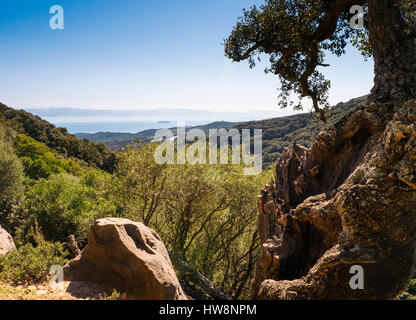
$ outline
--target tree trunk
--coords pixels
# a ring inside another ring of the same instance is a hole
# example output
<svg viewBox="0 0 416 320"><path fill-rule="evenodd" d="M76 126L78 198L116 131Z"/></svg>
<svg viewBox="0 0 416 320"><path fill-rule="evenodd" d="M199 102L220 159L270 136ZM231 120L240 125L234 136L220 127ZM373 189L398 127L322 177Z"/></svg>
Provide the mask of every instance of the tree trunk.
<svg viewBox="0 0 416 320"><path fill-rule="evenodd" d="M382 102L394 101L401 102L406 101L416 97L416 39L414 34L406 33L406 24L401 15L400 9L397 4L398 0L368 0L369 9L368 10L370 42L373 51L375 75L374 86L371 92L370 100Z"/></svg>
<svg viewBox="0 0 416 320"><path fill-rule="evenodd" d="M407 286L416 267L416 129L414 125L416 118L416 99L403 104L394 115L387 115L380 104L370 104L360 107L320 133L310 149L297 145L286 150L276 163L276 180L264 187L259 198L259 209L258 224L262 247L256 264L252 295L257 299L273 299L286 300L303 299L332 300L355 299L393 299ZM358 266L365 284L358 289L351 284L353 275L351 270Z"/></svg>
<svg viewBox="0 0 416 320"><path fill-rule="evenodd" d="M181 280L187 282L191 282L199 286L206 293L212 298L218 300L231 300L231 298L226 294L222 292L214 286L212 282L204 276L189 266L173 252L169 251L169 255L172 263L178 271L180 275Z"/></svg>
<svg viewBox="0 0 416 320"><path fill-rule="evenodd" d="M393 299L407 286L416 268L416 127L416 100L404 102L416 98L416 51L415 34L406 33L406 25L396 4L400 0L369 0L369 35L375 63L375 78L370 100L374 102L358 108L321 132L310 149L297 145L287 149L276 163L276 180L264 187L258 200L259 207L258 226L262 245L260 255L256 264L253 285L253 298L258 299L294 300L299 299L327 299L331 300L350 299ZM358 287L351 281L356 267L364 283ZM386 112L385 106L397 105L396 113Z"/></svg>

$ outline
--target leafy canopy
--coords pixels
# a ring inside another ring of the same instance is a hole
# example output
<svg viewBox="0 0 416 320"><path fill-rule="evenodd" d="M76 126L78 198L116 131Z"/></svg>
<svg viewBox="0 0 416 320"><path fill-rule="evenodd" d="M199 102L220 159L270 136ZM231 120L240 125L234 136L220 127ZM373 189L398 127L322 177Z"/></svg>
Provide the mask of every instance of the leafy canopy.
<svg viewBox="0 0 416 320"><path fill-rule="evenodd" d="M367 6L367 1L359 0L266 0L264 5L259 7L254 6L249 10L245 10L232 31L231 35L224 41L226 57L237 62L247 59L251 68L266 54L269 58L270 65L265 71L278 75L281 81L280 99L279 106L284 107L291 106L298 110L302 109L301 98L308 97L312 99L314 112L321 120L325 121L329 107L327 99L330 86L329 82L317 68L329 66L325 63L325 53L328 52L339 56L343 54L349 41L358 48L365 57L371 57L371 49L368 39L368 30L358 30L350 28L350 8L355 5ZM404 18L408 23L409 27L408 32L414 32L416 7L414 0L399 0ZM300 102L296 104L291 100L292 92L299 97Z"/></svg>
<svg viewBox="0 0 416 320"><path fill-rule="evenodd" d="M36 180L43 178L48 178L51 174L65 173L80 174L82 170L80 165L75 161L71 159L63 159L65 158L58 159L50 150L47 146L24 134L17 134L15 138L14 145L17 154L20 158L24 166L24 170L27 177Z"/></svg>

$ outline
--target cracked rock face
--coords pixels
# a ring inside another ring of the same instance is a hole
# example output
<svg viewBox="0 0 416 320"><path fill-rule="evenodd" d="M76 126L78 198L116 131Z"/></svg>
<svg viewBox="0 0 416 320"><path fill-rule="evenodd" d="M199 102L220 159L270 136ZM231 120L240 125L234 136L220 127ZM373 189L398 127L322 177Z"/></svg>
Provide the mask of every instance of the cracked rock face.
<svg viewBox="0 0 416 320"><path fill-rule="evenodd" d="M89 231L88 244L78 257L68 263L64 268L64 278L68 281L88 281L96 283L109 290L115 289L130 299L135 300L186 300L187 298L181 287L171 263L166 247L155 231L142 224L125 219L113 218L97 220Z"/></svg>
<svg viewBox="0 0 416 320"><path fill-rule="evenodd" d="M256 299L392 299L407 286L415 266L416 232L416 100L408 102L391 112L392 106L372 104L360 107L336 124L324 130L310 149L295 145L283 154L276 164L276 180L263 188L258 200L259 210L258 222L259 232L263 245L256 267L252 293ZM352 290L349 282L354 274L350 274L350 267L360 265L364 271L364 290Z"/></svg>

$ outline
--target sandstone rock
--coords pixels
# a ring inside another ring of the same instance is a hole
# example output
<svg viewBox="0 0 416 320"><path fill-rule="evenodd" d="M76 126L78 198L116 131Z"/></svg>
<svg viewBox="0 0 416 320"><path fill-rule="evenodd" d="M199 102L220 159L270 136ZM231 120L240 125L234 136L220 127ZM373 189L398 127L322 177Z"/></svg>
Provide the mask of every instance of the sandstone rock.
<svg viewBox="0 0 416 320"><path fill-rule="evenodd" d="M276 164L276 180L263 188L259 201L259 232L263 245L256 267L253 294L256 299L391 299L406 287L415 268L416 228L416 101L411 101L391 112L392 106L381 105L377 108L361 107L342 119L339 123L324 130L310 149L295 145L284 153ZM352 290L349 283L351 278L350 267L360 265L364 270L365 285L363 290Z"/></svg>
<svg viewBox="0 0 416 320"><path fill-rule="evenodd" d="M110 218L96 221L89 231L88 244L79 256L67 264L64 268L64 276L67 281L92 281L109 290L115 289L119 292L124 293L127 299L150 300L164 300L187 299L181 287L174 271L166 248L156 232L141 223L137 223L126 219Z"/></svg>
<svg viewBox="0 0 416 320"><path fill-rule="evenodd" d="M0 255L3 255L11 251L16 249L13 239L7 231L0 227Z"/></svg>

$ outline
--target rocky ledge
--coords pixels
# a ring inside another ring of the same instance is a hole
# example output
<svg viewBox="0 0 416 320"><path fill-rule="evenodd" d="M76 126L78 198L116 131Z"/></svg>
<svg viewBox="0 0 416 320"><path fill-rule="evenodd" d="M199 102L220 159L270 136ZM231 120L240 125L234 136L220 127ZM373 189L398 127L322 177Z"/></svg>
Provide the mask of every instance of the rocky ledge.
<svg viewBox="0 0 416 320"><path fill-rule="evenodd" d="M187 298L181 287L171 263L166 247L155 231L142 224L125 219L113 218L97 220L90 230L87 245L78 257L68 263L64 268L64 277L66 281L87 281L95 283L110 291L114 289L121 293L122 297L126 299L149 300L183 300Z"/></svg>
<svg viewBox="0 0 416 320"><path fill-rule="evenodd" d="M416 101L410 101L399 107L372 103L358 108L333 126L329 127L319 134L316 141L310 149L295 145L286 151L278 161L276 168L276 180L264 187L259 198L259 211L258 224L263 247L256 267L253 294L256 299L388 299L393 298L407 286L415 266L416 232ZM351 267L356 265L361 266L364 272L364 289L353 290L350 285Z"/></svg>

